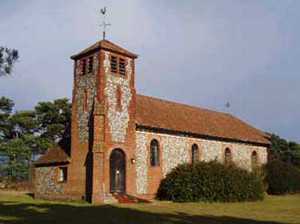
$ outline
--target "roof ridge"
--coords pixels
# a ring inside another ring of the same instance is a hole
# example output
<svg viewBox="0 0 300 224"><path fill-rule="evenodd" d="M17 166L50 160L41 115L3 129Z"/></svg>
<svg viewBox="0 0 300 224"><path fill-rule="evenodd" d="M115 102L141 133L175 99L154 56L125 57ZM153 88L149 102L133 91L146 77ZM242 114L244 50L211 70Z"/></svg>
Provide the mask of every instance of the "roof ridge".
<svg viewBox="0 0 300 224"><path fill-rule="evenodd" d="M114 46L115 47L127 52L131 54L134 54L132 53L128 50L123 47L119 46L119 45L112 42L108 40L104 39L105 40L101 40L97 42L100 44L100 48L101 47L101 43L104 43L105 42Z"/></svg>

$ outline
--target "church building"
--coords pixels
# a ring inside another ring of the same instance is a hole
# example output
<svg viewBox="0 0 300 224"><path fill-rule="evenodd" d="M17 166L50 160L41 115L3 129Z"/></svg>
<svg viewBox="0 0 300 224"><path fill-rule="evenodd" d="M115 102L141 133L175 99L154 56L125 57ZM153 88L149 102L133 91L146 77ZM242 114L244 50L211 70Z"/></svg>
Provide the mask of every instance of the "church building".
<svg viewBox="0 0 300 224"><path fill-rule="evenodd" d="M267 162L267 150L270 144L265 133L229 114L137 94L135 82L135 66L137 55L107 40L102 40L71 57L74 62L74 76L72 106L71 139L71 151L67 152L60 148L50 149L35 163L34 174L35 196L39 198L67 200L86 200L93 203L110 202L116 201L116 195L128 195L146 200L154 198L161 180L177 165L183 163L194 163L198 161L209 161L216 160L222 163L232 163L250 171L254 168Z"/></svg>

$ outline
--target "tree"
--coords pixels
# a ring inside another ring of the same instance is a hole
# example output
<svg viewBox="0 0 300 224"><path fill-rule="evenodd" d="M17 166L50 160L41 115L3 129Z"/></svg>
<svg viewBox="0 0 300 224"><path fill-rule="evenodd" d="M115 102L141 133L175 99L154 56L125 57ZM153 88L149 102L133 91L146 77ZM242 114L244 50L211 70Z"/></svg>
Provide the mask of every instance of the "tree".
<svg viewBox="0 0 300 224"><path fill-rule="evenodd" d="M291 141L290 143L289 141L289 147L290 151L289 149L291 159L291 163L299 167L300 167L300 144L299 144L295 142Z"/></svg>
<svg viewBox="0 0 300 224"><path fill-rule="evenodd" d="M12 100L2 97L0 100L0 110L1 114L0 119L0 132L1 136L0 143L0 152L2 156L6 158L7 161L1 164L1 173L6 175L9 180L17 180L27 178L29 165L30 165L32 153L32 146L35 145L33 140L37 138L35 135L37 129L36 128L37 125L34 111L23 111L12 113L13 108L14 104Z"/></svg>
<svg viewBox="0 0 300 224"><path fill-rule="evenodd" d="M44 152L56 144L59 144L68 153L70 149L70 132L71 110L71 105L68 99L58 99L53 101L41 102L38 103L34 110L20 111L13 112L14 102L6 97L0 97L0 162L0 177L3 176L3 173L7 176L9 180L17 180L27 178L31 161L33 156Z"/></svg>
<svg viewBox="0 0 300 224"><path fill-rule="evenodd" d="M8 98L2 97L0 100L0 153L2 158L7 158L5 163L0 164L2 173L6 173L10 180L22 179L27 177L29 166L33 156L44 152L53 145L58 143L64 146L70 146L70 129L69 129L71 113L71 105L67 99L58 99L51 102L40 102L35 108L35 110L19 111L13 112L14 102Z"/></svg>
<svg viewBox="0 0 300 224"><path fill-rule="evenodd" d="M18 60L19 56L18 52L16 49L12 49L3 47L0 47L0 76L10 75L12 73L12 69L16 61Z"/></svg>
<svg viewBox="0 0 300 224"><path fill-rule="evenodd" d="M38 131L37 125L38 125L35 111L16 111L10 118L10 122L13 127L12 131L15 136L18 137L28 134L33 134L37 131Z"/></svg>
<svg viewBox="0 0 300 224"><path fill-rule="evenodd" d="M69 148L70 140L70 133L71 111L71 104L67 98L61 98L63 99L58 99L51 102L50 101L46 102L39 102L35 108L38 124L39 122L39 132L41 133L41 137L45 138L54 143L62 144L64 148Z"/></svg>
<svg viewBox="0 0 300 224"><path fill-rule="evenodd" d="M289 141L280 137L280 136L274 134L270 134L271 148L271 155L277 159L280 159L281 161L289 163L294 165L300 167L300 144L297 143L293 141Z"/></svg>
<svg viewBox="0 0 300 224"><path fill-rule="evenodd" d="M5 139L7 139L9 134L10 134L10 129L9 118L11 113L14 106L14 105L13 101L5 97L1 97L0 100L0 143Z"/></svg>
<svg viewBox="0 0 300 224"><path fill-rule="evenodd" d="M10 181L14 180L23 179L27 178L28 171L30 164L31 154L31 150L30 148L22 138L16 138L1 144L0 148L2 152L6 153L5 154L8 158L8 162L1 167L1 171L7 174L7 176Z"/></svg>

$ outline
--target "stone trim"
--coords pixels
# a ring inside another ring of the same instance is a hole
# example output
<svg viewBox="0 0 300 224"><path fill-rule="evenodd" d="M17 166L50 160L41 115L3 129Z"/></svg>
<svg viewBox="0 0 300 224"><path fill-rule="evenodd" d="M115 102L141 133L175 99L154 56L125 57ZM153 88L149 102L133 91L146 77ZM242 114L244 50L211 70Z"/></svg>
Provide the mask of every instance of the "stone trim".
<svg viewBox="0 0 300 224"><path fill-rule="evenodd" d="M266 144L255 142L248 141L235 139L225 138L221 137L198 134L173 130L164 129L160 128L152 127L136 124L136 131L149 132L149 133L166 134L172 135L176 136L187 137L202 139L212 140L224 142L233 143L250 144L248 145L258 146L269 147L270 145L271 144Z"/></svg>

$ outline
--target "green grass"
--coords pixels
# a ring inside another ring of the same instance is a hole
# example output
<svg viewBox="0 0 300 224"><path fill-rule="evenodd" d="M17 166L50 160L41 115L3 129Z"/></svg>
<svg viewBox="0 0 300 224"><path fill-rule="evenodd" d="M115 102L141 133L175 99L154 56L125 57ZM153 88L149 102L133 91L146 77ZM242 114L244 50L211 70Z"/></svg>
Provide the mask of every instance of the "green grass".
<svg viewBox="0 0 300 224"><path fill-rule="evenodd" d="M24 195L4 194L0 192L0 223L34 223L45 224L50 223L79 224L99 223L120 224L124 223L137 224L163 223L168 224L172 223L176 224L181 223L200 223L215 224L219 223L226 224L245 224L252 223L257 224L268 223L266 224L300 223L300 195L276 196L267 196L265 200L261 202L233 203L184 203L156 202L149 204L129 204L99 205L95 206L81 202L73 203L54 202L38 200L34 200L30 196Z"/></svg>

